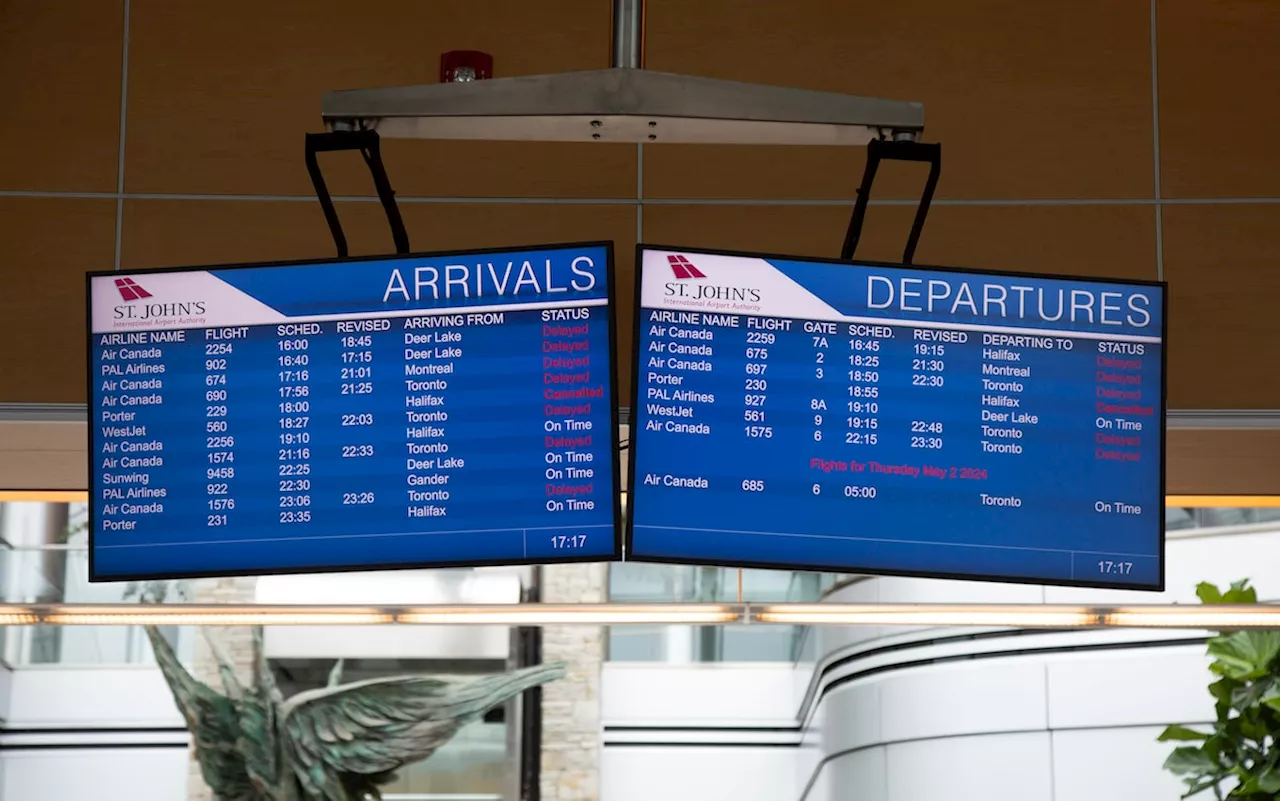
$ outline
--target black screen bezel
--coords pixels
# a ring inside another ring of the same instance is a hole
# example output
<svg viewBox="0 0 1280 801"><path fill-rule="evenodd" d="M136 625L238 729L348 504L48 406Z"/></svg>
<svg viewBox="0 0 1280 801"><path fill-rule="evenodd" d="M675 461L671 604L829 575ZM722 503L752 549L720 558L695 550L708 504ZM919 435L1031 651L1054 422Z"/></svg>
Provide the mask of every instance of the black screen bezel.
<svg viewBox="0 0 1280 801"><path fill-rule="evenodd" d="M639 243L636 248L631 367L630 414L627 451L628 467L627 476L628 510L624 523L625 560L632 562L815 572L825 572L1047 586L1164 592L1166 582L1166 519L1163 505L1167 490L1168 283L1156 280L1108 278L886 262L859 259L850 261L770 253ZM667 556L636 556L634 550L634 517L632 511L636 478L635 461L637 438L633 423L640 403L640 344L643 313L642 298L644 255L645 251L656 251L823 264L835 268L874 267L932 271L941 273L1031 279L1048 279L1155 288L1159 290L1161 303L1161 379L1158 422L1160 434L1159 495L1161 503L1158 529L1158 582L1154 584L1042 578L989 574L887 569L843 564L819 565L795 562L773 561L698 559Z"/></svg>
<svg viewBox="0 0 1280 801"><path fill-rule="evenodd" d="M88 565L89 583L278 575L318 574L469 567L586 563L620 560L623 552L623 518L620 488L621 458L618 439L619 423L618 371L613 363L617 353L617 292L614 243L609 240L503 247L334 258L149 268L133 270L111 270L89 271L85 275L86 341L86 397L88 412ZM611 479L613 511L613 554L570 555L554 558L521 558L460 561L370 563L233 570L156 572L101 575L95 570L95 502L99 487L94 419L98 401L92 369L94 348L92 286L94 279L133 276L160 273L222 271L255 268L289 268L313 265L356 264L379 261L396 261L481 256L502 253L533 253L577 248L604 248L606 256L606 311L609 328L609 356L611 368L608 372L611 401Z"/></svg>

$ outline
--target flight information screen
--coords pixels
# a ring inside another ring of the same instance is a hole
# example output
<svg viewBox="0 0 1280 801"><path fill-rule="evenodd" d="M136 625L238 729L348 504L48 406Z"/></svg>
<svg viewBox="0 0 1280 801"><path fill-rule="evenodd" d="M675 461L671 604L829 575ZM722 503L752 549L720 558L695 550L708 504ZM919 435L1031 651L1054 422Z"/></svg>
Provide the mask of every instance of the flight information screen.
<svg viewBox="0 0 1280 801"><path fill-rule="evenodd" d="M616 419L613 370L612 245L582 244L516 250L90 275L88 280L91 580L610 559L620 554Z"/></svg>
<svg viewBox="0 0 1280 801"><path fill-rule="evenodd" d="M1154 589L1163 584L1164 285L1132 283L643 247L639 249L627 555L628 559Z"/></svg>

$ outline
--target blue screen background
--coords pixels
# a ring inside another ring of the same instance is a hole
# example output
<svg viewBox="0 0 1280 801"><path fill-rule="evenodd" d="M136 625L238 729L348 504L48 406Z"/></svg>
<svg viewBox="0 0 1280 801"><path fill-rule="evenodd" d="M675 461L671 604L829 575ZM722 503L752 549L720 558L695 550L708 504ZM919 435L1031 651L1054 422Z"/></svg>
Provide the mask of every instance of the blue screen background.
<svg viewBox="0 0 1280 801"><path fill-rule="evenodd" d="M844 315L883 319L877 335L849 336L847 323L834 323L837 335L807 331L804 317L733 315L739 327L713 324L705 316L641 306L638 325L636 398L632 414L631 531L627 558L984 578L1051 583L1154 588L1162 582L1162 344L1161 294L1156 287L771 260L769 264ZM1073 328L1094 338L1062 336L1062 322L978 319L949 313L891 313L866 308L863 289L872 274L949 281L992 282L1053 289L1141 293L1152 302L1147 326L1081 324ZM1070 339L1071 349L984 345L984 332L998 332L1000 325L1055 333L1050 340ZM984 376L988 380L1021 386L1016 392L984 389L983 363L1029 370L1029 376ZM672 345L708 345L714 353L680 357L705 369L671 367ZM1145 334L1141 355L1103 353L1112 343ZM968 342L917 339L928 323L950 323L947 336ZM984 404L984 397L1016 398L1016 408ZM985 450L982 442L1016 446L1021 452ZM1099 396L1114 388L1137 395L1121 400ZM642 275L641 282L671 280L665 275ZM983 502L981 495L1013 501ZM987 436L993 428L1011 436Z"/></svg>
<svg viewBox="0 0 1280 801"><path fill-rule="evenodd" d="M478 262L531 261L542 280L550 268L556 286L571 286L574 259L589 257L594 286L585 290L391 303L388 311L459 309L502 306L501 318L413 329L415 316L386 317L383 331L339 332L336 321L319 321L317 333L280 335L275 324L247 326L233 339L212 338L214 329L186 329L186 342L159 344L161 358L127 359L99 333L91 341L92 521L93 578L280 572L416 565L540 562L612 557L616 552L611 330L606 248L593 247L464 256ZM391 269L411 271L425 260L409 258L312 265L211 270L212 275L286 315L333 314L375 320ZM128 364L163 365L160 388L140 391L110 386ZM120 405L124 396L161 395L158 405ZM581 398L549 401L547 391L587 389ZM162 498L129 499L120 494L145 488L165 492ZM136 413L132 422L108 422L104 418L125 408ZM408 376L405 366L414 364L448 371ZM164 463L125 466L125 457L157 457ZM548 309L566 309L572 320L547 321ZM161 449L123 453L141 443ZM565 355L578 359L570 366L552 360ZM406 335L430 340L406 345ZM410 443L429 450L411 454Z"/></svg>

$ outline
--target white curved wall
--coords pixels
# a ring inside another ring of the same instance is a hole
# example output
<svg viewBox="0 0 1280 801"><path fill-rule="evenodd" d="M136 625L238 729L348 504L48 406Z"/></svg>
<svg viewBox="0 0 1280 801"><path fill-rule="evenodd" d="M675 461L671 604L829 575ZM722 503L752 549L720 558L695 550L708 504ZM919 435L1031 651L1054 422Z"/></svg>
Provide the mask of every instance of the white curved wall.
<svg viewBox="0 0 1280 801"><path fill-rule="evenodd" d="M685 664L605 662L601 683L602 748L600 801L790 801L794 795L798 730L795 716L798 700L794 693L793 666L789 663L707 663Z"/></svg>
<svg viewBox="0 0 1280 801"><path fill-rule="evenodd" d="M1212 720L1214 710L1204 686L1210 681L1201 632L1120 630L1044 633L968 629L888 627L817 628L818 664L809 690L799 757L797 797L810 801L916 801L923 798L981 798L985 801L1116 801L1178 799L1182 785L1160 767L1171 746L1154 741L1160 730L1170 722L1197 723ZM853 602L1197 603L1193 588L1202 579L1221 584L1249 576L1263 597L1280 598L1280 532L1254 529L1231 534L1169 537L1167 592L1159 594L894 578L869 578L838 590L828 600Z"/></svg>

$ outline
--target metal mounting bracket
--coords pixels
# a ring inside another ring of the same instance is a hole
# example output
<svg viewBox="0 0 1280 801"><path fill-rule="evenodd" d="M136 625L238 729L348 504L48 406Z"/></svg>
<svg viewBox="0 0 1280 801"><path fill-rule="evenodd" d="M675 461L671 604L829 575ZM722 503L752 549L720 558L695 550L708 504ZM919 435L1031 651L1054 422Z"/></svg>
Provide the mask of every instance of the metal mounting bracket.
<svg viewBox="0 0 1280 801"><path fill-rule="evenodd" d="M889 160L924 162L930 164L930 172L919 203L902 260L904 264L911 264L937 184L941 167L941 143L923 143L912 141L874 139L867 144L867 160L861 184L857 192L854 206L841 253L841 260L852 260L860 238L870 196L871 189L880 161Z"/></svg>
<svg viewBox="0 0 1280 801"><path fill-rule="evenodd" d="M378 197L386 214L397 253L407 255L410 251L408 236L381 158L379 135L373 129L306 134L305 147L306 166L333 238L339 258L348 257L348 247L341 223L318 162L317 153L324 152L359 150L370 171Z"/></svg>

